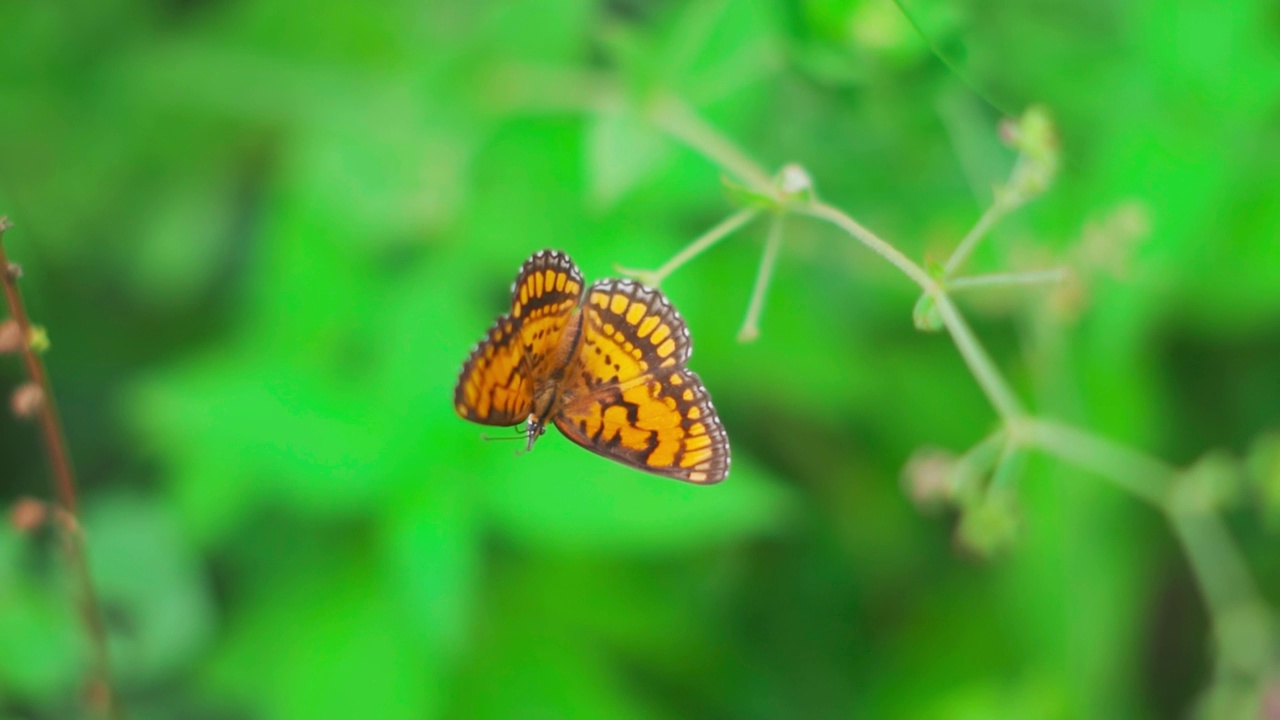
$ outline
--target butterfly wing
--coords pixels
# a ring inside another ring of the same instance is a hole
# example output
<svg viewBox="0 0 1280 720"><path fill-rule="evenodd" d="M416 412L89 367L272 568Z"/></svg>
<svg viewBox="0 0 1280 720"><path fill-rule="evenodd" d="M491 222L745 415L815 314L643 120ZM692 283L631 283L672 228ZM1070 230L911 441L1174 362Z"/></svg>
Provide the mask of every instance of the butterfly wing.
<svg viewBox="0 0 1280 720"><path fill-rule="evenodd" d="M596 453L641 470L694 483L709 484L723 480L728 472L730 455L727 435L698 375L684 367L691 353L691 341L685 322L661 293L629 280L606 280L591 285L583 302L582 337L576 354L570 361L564 377L563 402L554 423L572 441Z"/></svg>
<svg viewBox="0 0 1280 720"><path fill-rule="evenodd" d="M455 409L462 417L481 424L507 426L523 422L531 412L534 387L548 377L567 327L580 300L583 286L581 273L567 255L556 251L545 250L534 254L524 264L512 288L512 310L497 319L484 339L474 347L463 367L455 391Z"/></svg>

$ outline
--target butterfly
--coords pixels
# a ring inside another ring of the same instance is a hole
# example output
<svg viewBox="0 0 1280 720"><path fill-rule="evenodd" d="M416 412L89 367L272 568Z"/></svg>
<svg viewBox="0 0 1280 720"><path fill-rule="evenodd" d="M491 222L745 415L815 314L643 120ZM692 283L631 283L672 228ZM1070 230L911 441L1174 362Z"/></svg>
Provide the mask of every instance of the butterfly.
<svg viewBox="0 0 1280 720"><path fill-rule="evenodd" d="M601 280L584 289L582 274L567 254L543 249L525 261L513 285L511 311L499 317L464 363L455 391L455 409L461 417L484 425L511 426L524 422L529 450L551 423L579 446L633 468L695 484L719 483L729 473L730 453L727 435L700 378L685 366L691 352L691 338L682 318L662 293L627 279Z"/></svg>

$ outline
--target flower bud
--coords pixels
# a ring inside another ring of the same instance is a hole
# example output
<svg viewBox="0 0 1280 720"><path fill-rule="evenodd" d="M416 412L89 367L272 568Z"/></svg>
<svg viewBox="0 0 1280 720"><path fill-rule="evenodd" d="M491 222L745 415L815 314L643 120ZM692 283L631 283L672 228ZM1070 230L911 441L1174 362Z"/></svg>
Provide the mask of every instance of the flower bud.
<svg viewBox="0 0 1280 720"><path fill-rule="evenodd" d="M12 507L10 511L10 523L20 533L27 534L36 530L44 524L48 518L48 506L42 501L32 498L20 498Z"/></svg>
<svg viewBox="0 0 1280 720"><path fill-rule="evenodd" d="M1020 531L1020 517L1011 497L1001 493L990 494L979 502L964 509L956 533L955 540L962 549L981 559L989 559L1011 548Z"/></svg>
<svg viewBox="0 0 1280 720"><path fill-rule="evenodd" d="M45 395L43 390L37 383L29 382L18 387L11 396L11 409L15 416L21 419L32 419L43 409L45 401Z"/></svg>
<svg viewBox="0 0 1280 720"><path fill-rule="evenodd" d="M904 466L901 479L905 490L912 501L923 512L933 511L954 500L954 484L952 475L956 465L956 455L940 448L925 447L915 451Z"/></svg>
<svg viewBox="0 0 1280 720"><path fill-rule="evenodd" d="M782 168L778 179L778 187L784 195L792 197L799 197L806 200L812 198L814 189L812 179L803 167L794 163L789 163Z"/></svg>

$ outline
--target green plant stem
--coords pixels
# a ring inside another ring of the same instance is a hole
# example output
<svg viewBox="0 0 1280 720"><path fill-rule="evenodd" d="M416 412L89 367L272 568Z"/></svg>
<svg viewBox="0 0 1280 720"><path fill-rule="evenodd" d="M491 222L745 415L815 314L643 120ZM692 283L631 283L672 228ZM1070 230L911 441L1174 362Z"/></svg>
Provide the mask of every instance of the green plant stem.
<svg viewBox="0 0 1280 720"><path fill-rule="evenodd" d="M1215 514L1205 512L1195 513L1174 511L1169 513L1171 524L1188 557L1193 573L1199 583L1211 616L1217 619L1226 617L1237 609L1261 606L1260 593L1223 523Z"/></svg>
<svg viewBox="0 0 1280 720"><path fill-rule="evenodd" d="M752 220L759 214L760 210L748 208L738 211L713 227L679 252L655 271L649 271L618 268L620 272L636 277L646 284L655 287L659 286L667 277L730 234Z"/></svg>
<svg viewBox="0 0 1280 720"><path fill-rule="evenodd" d="M653 101L649 111L649 118L658 127L758 191L770 195L774 194L770 177L756 162L704 121L679 99L671 95L662 95Z"/></svg>
<svg viewBox="0 0 1280 720"><path fill-rule="evenodd" d="M119 708L112 688L105 627L89 569L83 533L78 521L78 500L74 473L52 388L42 357L31 345L33 326L27 313L17 282L19 273L17 267L9 263L2 238L10 226L7 217L0 216L0 284L11 316L18 325L23 339L21 354L30 381L40 388L43 398L38 409L38 421L43 437L43 444L51 472L50 479L61 510L55 519L77 591L79 608L88 638L91 655L90 685L87 691L92 710L112 719L120 717Z"/></svg>
<svg viewBox="0 0 1280 720"><path fill-rule="evenodd" d="M791 208L793 212L821 219L836 225L896 267L929 294L937 294L940 289L936 281L931 277L918 265L909 259L895 247L882 239L838 209L820 201L815 201L807 204L797 205Z"/></svg>
<svg viewBox="0 0 1280 720"><path fill-rule="evenodd" d="M1012 494L1026 461L1026 450L1017 443L1007 443L1003 448L993 472L988 495L1000 493L1007 494Z"/></svg>
<svg viewBox="0 0 1280 720"><path fill-rule="evenodd" d="M979 482L994 466L1003 453L1008 444L1008 433L1002 425L972 447L957 459L953 467L953 478L952 493L957 502L963 504L974 500L978 497Z"/></svg>
<svg viewBox="0 0 1280 720"><path fill-rule="evenodd" d="M783 235L783 225L785 221L785 213L775 212L771 218L769 231L746 316L738 336L740 343L755 340L759 335L759 320L775 264L779 253Z"/></svg>
<svg viewBox="0 0 1280 720"><path fill-rule="evenodd" d="M1162 510L1166 510L1170 487L1176 472L1173 468L1144 454L1071 426L1043 419L1026 419L1015 435L1020 441L1036 447L1076 466L1093 472L1110 480L1119 487Z"/></svg>
<svg viewBox="0 0 1280 720"><path fill-rule="evenodd" d="M946 286L949 292L972 289L1026 285L1052 284L1064 281L1071 275L1068 268L1055 268L1046 270L1015 273L997 273L969 276L952 279L946 282Z"/></svg>
<svg viewBox="0 0 1280 720"><path fill-rule="evenodd" d="M1022 405L989 356L945 291L938 290L932 293L939 315L970 370L1004 423L1011 428L1017 425L1025 413Z"/></svg>
<svg viewBox="0 0 1280 720"><path fill-rule="evenodd" d="M944 276L949 277L955 273L967 260L980 241L984 238L995 224L1009 212L1010 208L1004 203L997 201L986 209L962 240L948 259L944 266Z"/></svg>

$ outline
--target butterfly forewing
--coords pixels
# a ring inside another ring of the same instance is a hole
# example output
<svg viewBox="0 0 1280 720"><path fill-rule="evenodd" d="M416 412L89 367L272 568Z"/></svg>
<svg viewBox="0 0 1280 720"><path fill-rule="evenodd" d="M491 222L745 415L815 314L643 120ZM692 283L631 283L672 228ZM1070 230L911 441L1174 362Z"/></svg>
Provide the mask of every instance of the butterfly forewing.
<svg viewBox="0 0 1280 720"><path fill-rule="evenodd" d="M508 426L524 421L531 412L534 387L545 381L554 368L549 367L582 294L582 277L575 265L562 253L544 250L537 253L524 263L512 289L512 310L498 318L486 337L474 349L464 365L455 390L455 408L462 417L482 424Z"/></svg>
<svg viewBox="0 0 1280 720"><path fill-rule="evenodd" d="M684 367L691 353L691 341L684 321L661 293L628 280L608 280L595 283L587 292L583 303L582 338L565 374L564 402L554 422L566 436L583 447L636 468L669 477L704 484L720 482L728 473L729 449L727 438L706 390L696 374Z"/></svg>

